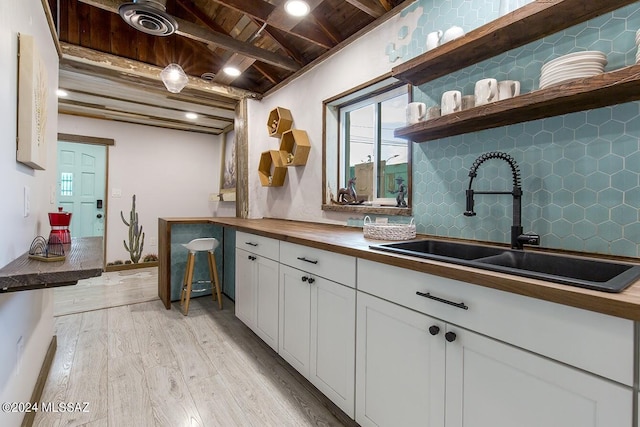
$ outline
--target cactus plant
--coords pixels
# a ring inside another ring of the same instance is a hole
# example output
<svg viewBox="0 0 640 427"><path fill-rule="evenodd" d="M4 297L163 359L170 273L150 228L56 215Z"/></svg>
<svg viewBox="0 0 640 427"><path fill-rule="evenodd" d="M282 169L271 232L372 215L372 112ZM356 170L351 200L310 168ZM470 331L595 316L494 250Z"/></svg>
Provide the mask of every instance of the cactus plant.
<svg viewBox="0 0 640 427"><path fill-rule="evenodd" d="M130 258L133 263L138 263L142 253L145 235L143 231L143 227L138 225L138 214L136 211L136 197L134 193L132 200L132 208L129 215L129 221L125 220L122 210L121 213L121 218L125 225L129 228L128 235L129 242L123 241L125 249L130 253Z"/></svg>

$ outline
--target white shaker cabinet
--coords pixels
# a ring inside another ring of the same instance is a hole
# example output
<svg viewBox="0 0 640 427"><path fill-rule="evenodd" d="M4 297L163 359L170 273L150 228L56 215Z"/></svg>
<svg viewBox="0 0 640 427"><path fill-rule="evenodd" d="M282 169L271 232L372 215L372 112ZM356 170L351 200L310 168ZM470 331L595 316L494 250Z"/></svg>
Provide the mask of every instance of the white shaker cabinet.
<svg viewBox="0 0 640 427"><path fill-rule="evenodd" d="M356 421L363 426L376 426L517 427L603 427L632 425L632 394L629 388L456 326L364 293L359 292L357 308Z"/></svg>
<svg viewBox="0 0 640 427"><path fill-rule="evenodd" d="M344 269L335 269L332 260L336 254L283 242L281 248L279 320L279 354L347 414L354 417L355 359L355 289L325 278L335 278L336 272L352 284L355 280L355 258L343 257Z"/></svg>
<svg viewBox="0 0 640 427"><path fill-rule="evenodd" d="M627 362L632 353L633 338L628 323L586 312L434 276L358 259L356 398L356 421L364 426L529 427L603 427L632 425L633 387L568 365L567 359L610 375L629 379L628 369L606 369L607 362L613 365ZM598 344L602 349L584 354L586 348L597 350ZM557 355L567 360L553 360ZM502 337L518 337L510 341Z"/></svg>
<svg viewBox="0 0 640 427"><path fill-rule="evenodd" d="M596 427L629 426L632 422L632 393L630 388L503 343L455 326L447 325L447 333L454 341L446 343L446 427L580 427L591 426Z"/></svg>
<svg viewBox="0 0 640 427"><path fill-rule="evenodd" d="M236 300L235 304L236 316L277 352L278 346L278 331L279 275L278 251L279 241L239 232L236 239ZM245 246L250 247L251 251L243 249ZM275 261L267 256L276 257Z"/></svg>
<svg viewBox="0 0 640 427"><path fill-rule="evenodd" d="M444 322L358 291L357 301L356 402L356 420L362 427L377 426L410 426L443 427L445 419L445 359Z"/></svg>

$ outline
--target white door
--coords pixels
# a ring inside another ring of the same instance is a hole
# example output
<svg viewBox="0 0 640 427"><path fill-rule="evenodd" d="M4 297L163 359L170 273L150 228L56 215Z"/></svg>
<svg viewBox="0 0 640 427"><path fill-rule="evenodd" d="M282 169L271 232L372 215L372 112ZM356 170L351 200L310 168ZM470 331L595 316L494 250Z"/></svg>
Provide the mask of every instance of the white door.
<svg viewBox="0 0 640 427"><path fill-rule="evenodd" d="M310 293L309 274L282 264L280 270L279 328L279 354L298 371L306 377L309 375L310 327Z"/></svg>
<svg viewBox="0 0 640 427"><path fill-rule="evenodd" d="M596 427L631 426L633 392L630 388L531 353L460 328L446 327L455 334L455 340L447 344L446 355L446 413L447 427Z"/></svg>
<svg viewBox="0 0 640 427"><path fill-rule="evenodd" d="M278 350L278 332L279 326L278 322L279 292L279 263L267 258L257 256L254 262L257 266L256 303L256 318L255 333L277 352Z"/></svg>
<svg viewBox="0 0 640 427"><path fill-rule="evenodd" d="M256 322L255 317L256 294L257 272L257 263L256 265L257 256L242 249L236 248L235 295L235 315L251 329L255 329Z"/></svg>
<svg viewBox="0 0 640 427"><path fill-rule="evenodd" d="M349 416L354 418L355 358L355 340L356 290L322 278L314 278L311 288L311 307L310 368L309 380Z"/></svg>
<svg viewBox="0 0 640 427"><path fill-rule="evenodd" d="M72 213L70 227L71 237L104 236L105 215L106 173L106 146L58 141L57 150L58 156L57 167L58 171L57 184L57 206L62 207L64 211Z"/></svg>
<svg viewBox="0 0 640 427"><path fill-rule="evenodd" d="M443 427L445 420L445 355L444 322L358 291L357 296L356 373L356 421L363 427L375 426L386 427L410 426Z"/></svg>

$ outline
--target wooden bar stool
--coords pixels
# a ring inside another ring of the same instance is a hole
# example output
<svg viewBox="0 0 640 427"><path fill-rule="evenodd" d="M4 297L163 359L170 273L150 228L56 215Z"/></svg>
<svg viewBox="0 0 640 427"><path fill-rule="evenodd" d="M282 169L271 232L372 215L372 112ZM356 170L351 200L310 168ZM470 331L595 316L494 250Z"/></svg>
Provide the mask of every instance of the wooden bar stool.
<svg viewBox="0 0 640 427"><path fill-rule="evenodd" d="M219 309L222 309L221 287L219 281L214 252L219 245L219 241L214 238L200 238L191 240L189 243L183 245L189 252L188 254L181 294L181 303L182 311L185 316L188 314L189 305L192 289L195 260L195 254L198 252L208 252L208 257L210 280L212 287L212 296L214 301L218 300Z"/></svg>

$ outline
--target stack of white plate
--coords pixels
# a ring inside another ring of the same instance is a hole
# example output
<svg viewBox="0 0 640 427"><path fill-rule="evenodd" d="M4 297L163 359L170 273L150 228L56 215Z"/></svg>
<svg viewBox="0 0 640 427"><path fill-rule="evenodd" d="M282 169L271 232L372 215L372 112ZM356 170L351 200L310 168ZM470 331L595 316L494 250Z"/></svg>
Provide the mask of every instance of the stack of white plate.
<svg viewBox="0 0 640 427"><path fill-rule="evenodd" d="M638 48L636 55L636 63L640 63L640 28L636 33L635 41L636 45Z"/></svg>
<svg viewBox="0 0 640 427"><path fill-rule="evenodd" d="M539 88L542 89L574 79L581 78L590 77L604 72L604 67L607 63L606 55L602 52L598 51L586 51L582 52L577 52L565 55L548 62L542 66Z"/></svg>

